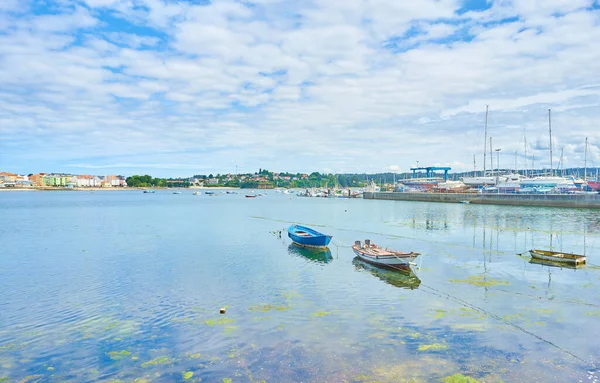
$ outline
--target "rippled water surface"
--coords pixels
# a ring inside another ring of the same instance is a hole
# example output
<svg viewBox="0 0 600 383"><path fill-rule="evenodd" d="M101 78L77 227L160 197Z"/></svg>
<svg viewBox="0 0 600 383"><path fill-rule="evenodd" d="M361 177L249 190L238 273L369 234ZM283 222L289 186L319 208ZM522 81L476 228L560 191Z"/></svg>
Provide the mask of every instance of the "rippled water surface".
<svg viewBox="0 0 600 383"><path fill-rule="evenodd" d="M249 200L242 193L193 196L187 189L179 196L163 190L151 195L135 191L89 192L0 192L0 382L170 382L174 381L233 382L401 382L462 381L457 374L488 382L598 382L600 359L600 212L589 210L507 207L359 200L302 198L272 193ZM355 259L349 244L367 238L393 249L422 252L411 272L385 271ZM315 253L292 246L284 231L281 237L276 233L292 223L304 223L333 236L329 252ZM530 263L527 256L518 255L531 248L554 249L588 255L588 266L577 270Z"/></svg>

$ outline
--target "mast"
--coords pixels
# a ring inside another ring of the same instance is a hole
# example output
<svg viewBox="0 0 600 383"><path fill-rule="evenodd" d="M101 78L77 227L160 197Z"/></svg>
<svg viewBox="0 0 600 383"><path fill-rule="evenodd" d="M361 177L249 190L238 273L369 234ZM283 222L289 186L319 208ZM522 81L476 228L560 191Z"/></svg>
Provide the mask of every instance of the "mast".
<svg viewBox="0 0 600 383"><path fill-rule="evenodd" d="M526 135L526 131L524 127L524 136L525 156L525 163L524 176L527 177L527 146Z"/></svg>
<svg viewBox="0 0 600 383"><path fill-rule="evenodd" d="M561 176L562 177L564 178L564 168L563 157L564 147L562 147L561 150L560 162Z"/></svg>
<svg viewBox="0 0 600 383"><path fill-rule="evenodd" d="M517 165L517 151L515 151L515 174L519 173L518 172Z"/></svg>
<svg viewBox="0 0 600 383"><path fill-rule="evenodd" d="M553 174L553 167L552 148L552 140L551 121L551 109L548 109L548 113L549 131L549 136L550 140L549 144L550 164L550 175L552 178Z"/></svg>
<svg viewBox="0 0 600 383"><path fill-rule="evenodd" d="M584 181L587 182L587 153L588 143L588 139L586 136L585 143L585 147L584 164Z"/></svg>
<svg viewBox="0 0 600 383"><path fill-rule="evenodd" d="M476 177L476 157L477 156L473 155L474 172L473 176Z"/></svg>
<svg viewBox="0 0 600 383"><path fill-rule="evenodd" d="M492 173L492 178L493 176L494 171L493 166L493 159L492 142L492 137L490 137L490 170Z"/></svg>
<svg viewBox="0 0 600 383"><path fill-rule="evenodd" d="M483 164L484 164L483 168L483 172L482 176L485 176L486 170L486 155L487 149L486 151L487 141L487 133L488 117L489 105L486 105L485 123L484 138L484 153Z"/></svg>

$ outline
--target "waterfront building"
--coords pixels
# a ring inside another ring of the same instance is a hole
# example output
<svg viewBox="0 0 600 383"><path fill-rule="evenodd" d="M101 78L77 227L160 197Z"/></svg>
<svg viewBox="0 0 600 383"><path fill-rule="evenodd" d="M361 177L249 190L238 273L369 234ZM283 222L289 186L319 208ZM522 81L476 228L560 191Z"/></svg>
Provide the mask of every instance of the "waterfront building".
<svg viewBox="0 0 600 383"><path fill-rule="evenodd" d="M42 184L41 186L61 187L65 187L68 185L69 181L69 177L65 174L50 174L42 176Z"/></svg>

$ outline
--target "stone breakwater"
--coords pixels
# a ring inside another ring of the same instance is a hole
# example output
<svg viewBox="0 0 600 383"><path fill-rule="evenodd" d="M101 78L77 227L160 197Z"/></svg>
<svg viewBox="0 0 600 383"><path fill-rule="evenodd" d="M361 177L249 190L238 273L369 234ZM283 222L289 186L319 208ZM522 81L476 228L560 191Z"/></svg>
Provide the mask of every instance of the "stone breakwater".
<svg viewBox="0 0 600 383"><path fill-rule="evenodd" d="M582 208L593 208L600 209L600 194L488 194L466 193L409 193L387 192L365 192L363 196L366 199L408 201L431 202L454 203L488 204L495 205L530 206L553 207Z"/></svg>

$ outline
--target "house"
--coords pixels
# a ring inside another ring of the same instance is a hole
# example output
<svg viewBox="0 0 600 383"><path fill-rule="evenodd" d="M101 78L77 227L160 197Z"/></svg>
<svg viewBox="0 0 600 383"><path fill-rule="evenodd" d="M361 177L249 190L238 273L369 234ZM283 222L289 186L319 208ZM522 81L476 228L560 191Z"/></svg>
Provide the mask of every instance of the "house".
<svg viewBox="0 0 600 383"><path fill-rule="evenodd" d="M5 172L0 172L0 181L2 181L5 183L12 183L16 182L18 175L13 173Z"/></svg>
<svg viewBox="0 0 600 383"><path fill-rule="evenodd" d="M32 182L33 186L43 186L42 178L47 174L45 173L37 173L39 174L34 174L30 176L29 175L29 180Z"/></svg>
<svg viewBox="0 0 600 383"><path fill-rule="evenodd" d="M64 174L48 174L50 175L46 175L42 176L42 186L50 186L54 187L59 186L65 187L67 186L69 182L68 180L68 176Z"/></svg>
<svg viewBox="0 0 600 383"><path fill-rule="evenodd" d="M209 178L207 184L210 185L217 185L219 184L219 180L216 178Z"/></svg>
<svg viewBox="0 0 600 383"><path fill-rule="evenodd" d="M100 187L101 185L101 180L97 176L87 175L77 175L79 176L75 176L71 177L71 183L72 183L77 187Z"/></svg>

